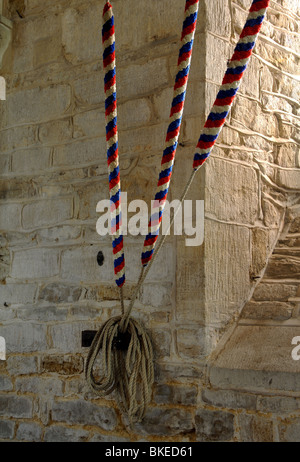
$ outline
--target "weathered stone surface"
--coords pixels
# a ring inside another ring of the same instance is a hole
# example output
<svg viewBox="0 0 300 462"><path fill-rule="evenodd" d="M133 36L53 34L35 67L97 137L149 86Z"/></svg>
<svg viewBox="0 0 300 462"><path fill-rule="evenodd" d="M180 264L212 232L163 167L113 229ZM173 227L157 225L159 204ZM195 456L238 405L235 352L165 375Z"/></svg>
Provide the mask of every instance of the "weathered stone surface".
<svg viewBox="0 0 300 462"><path fill-rule="evenodd" d="M21 422L19 425L16 435L16 438L21 441L23 441L34 442L41 441L42 431L42 426L36 423L32 422Z"/></svg>
<svg viewBox="0 0 300 462"><path fill-rule="evenodd" d="M26 304L30 304L34 302L35 296L37 289L37 284L23 284L25 283L19 284L15 283L11 284L0 285L0 294L1 304L3 305L5 304L9 306L12 305Z"/></svg>
<svg viewBox="0 0 300 462"><path fill-rule="evenodd" d="M7 368L10 374L13 376L23 375L30 374L38 372L38 364L37 357L33 356L17 355L10 355L7 359Z"/></svg>
<svg viewBox="0 0 300 462"><path fill-rule="evenodd" d="M84 442L88 438L89 432L85 430L81 429L70 428L59 425L51 425L45 429L44 441L47 442Z"/></svg>
<svg viewBox="0 0 300 462"><path fill-rule="evenodd" d="M300 442L300 421L299 419L295 419L290 421L280 423L279 428L279 437L281 442Z"/></svg>
<svg viewBox="0 0 300 462"><path fill-rule="evenodd" d="M294 257L291 255L284 255L273 254L270 259L268 266L266 270L265 277L272 279L299 279L300 275L300 258L296 256Z"/></svg>
<svg viewBox="0 0 300 462"><path fill-rule="evenodd" d="M23 418L32 418L32 397L17 396L13 395L1 394L0 397L0 414L8 417Z"/></svg>
<svg viewBox="0 0 300 462"><path fill-rule="evenodd" d="M187 405L187 406L191 405L195 405L197 401L197 387L193 386L187 387L189 386L171 385L159 385L155 387L154 394L154 401L159 404L176 404Z"/></svg>
<svg viewBox="0 0 300 462"><path fill-rule="evenodd" d="M254 394L249 394L241 393L237 391L228 390L224 390L204 389L202 392L202 400L207 404L224 408L235 409L241 409L256 410L257 402L257 396Z"/></svg>
<svg viewBox="0 0 300 462"><path fill-rule="evenodd" d="M173 409L153 408L149 408L142 422L134 425L135 431L137 431L143 435L158 435L173 436L181 433L190 432L193 428L193 424L192 417L190 413L181 409L171 408Z"/></svg>
<svg viewBox="0 0 300 462"><path fill-rule="evenodd" d="M33 376L31 377L18 377L16 380L16 391L23 393L30 393L38 395L55 396L64 396L64 390L63 392L64 385L62 380L58 378Z"/></svg>
<svg viewBox="0 0 300 462"><path fill-rule="evenodd" d="M11 278L22 279L25 273L27 279L43 278L47 278L58 275L59 271L59 254L57 250L41 248L36 249L35 248L28 250L21 250L14 253L12 265Z"/></svg>
<svg viewBox="0 0 300 462"><path fill-rule="evenodd" d="M242 318L253 319L258 319L273 320L282 321L290 319L293 313L294 305L290 303L285 302L271 301L261 301L257 302L251 301L244 306L241 316Z"/></svg>
<svg viewBox="0 0 300 462"><path fill-rule="evenodd" d="M42 88L34 88L17 92L7 96L6 124L9 125L24 123L47 121L52 118L59 117L66 111L70 104L71 94L71 89L69 85L65 84L63 85L55 85Z"/></svg>
<svg viewBox="0 0 300 462"><path fill-rule="evenodd" d="M2 204L1 206L0 221L0 229L3 231L18 229L20 228L21 220L20 222L21 217L21 215L20 217L22 207L21 204L15 204L11 203L13 204Z"/></svg>
<svg viewBox="0 0 300 462"><path fill-rule="evenodd" d="M229 441L233 438L234 432L234 415L227 412L207 410L208 409L201 409L197 411L195 420L196 428L196 437L197 441L210 442L225 441Z"/></svg>
<svg viewBox="0 0 300 462"><path fill-rule="evenodd" d="M53 404L52 415L53 421L58 421L76 424L91 425L98 426L106 430L113 430L116 426L117 423L116 416L114 409L101 405L81 400L73 401L58 401Z"/></svg>
<svg viewBox="0 0 300 462"><path fill-rule="evenodd" d="M257 216L258 185L255 171L251 168L231 162L225 162L224 160L211 157L206 166L206 172L207 180L206 184L207 192L205 204L206 213L209 213L219 219L233 222L254 224Z"/></svg>
<svg viewBox="0 0 300 462"><path fill-rule="evenodd" d="M46 327L44 324L27 321L26 323L19 320L1 326L1 333L6 341L6 345L7 353L17 353L21 354L26 353L44 350L47 349Z"/></svg>
<svg viewBox="0 0 300 462"><path fill-rule="evenodd" d="M283 414L292 412L297 411L300 407L300 400L294 397L274 396L264 396L257 398L257 410L264 412L269 412L277 414Z"/></svg>
<svg viewBox="0 0 300 462"><path fill-rule="evenodd" d="M238 421L240 429L240 437L242 442L273 442L273 422L265 419L258 416L249 415L245 414L240 414L238 417Z"/></svg>
<svg viewBox="0 0 300 462"><path fill-rule="evenodd" d="M182 327L176 329L177 351L180 358L186 359L201 359L205 352L205 330L203 327L198 328L194 328L182 326Z"/></svg>
<svg viewBox="0 0 300 462"><path fill-rule="evenodd" d="M41 367L43 372L57 373L61 375L73 375L82 373L83 369L83 358L74 355L70 356L47 355L43 357L41 363Z"/></svg>
<svg viewBox="0 0 300 462"><path fill-rule="evenodd" d="M13 389L13 385L11 381L10 377L4 375L0 375L0 391L11 391Z"/></svg>
<svg viewBox="0 0 300 462"><path fill-rule="evenodd" d="M30 203L25 205L22 211L22 222L24 229L33 229L37 227L46 226L50 226L56 224L62 223L67 220L71 219L73 215L73 197L68 197L64 198L60 197L59 200L55 199L39 201Z"/></svg>
<svg viewBox="0 0 300 462"><path fill-rule="evenodd" d="M1 420L0 423L0 439L13 439L14 434L15 422L7 420Z"/></svg>
<svg viewBox="0 0 300 462"><path fill-rule="evenodd" d="M252 277L256 277L256 276L260 275L261 271L265 268L270 251L269 240L269 232L263 229L255 228L252 231L252 238L251 242L252 252L252 256L251 273Z"/></svg>
<svg viewBox="0 0 300 462"><path fill-rule="evenodd" d="M214 365L221 368L258 371L267 371L274 372L278 371L295 373L299 372L300 364L292 359L291 355L292 347L291 342L293 337L299 335L298 327L270 326L244 326L240 325L235 330L231 336L224 349L217 359Z"/></svg>
<svg viewBox="0 0 300 462"><path fill-rule="evenodd" d="M287 301L290 297L294 297L296 295L298 286L294 284L285 284L280 282L276 283L267 283L262 280L257 286L253 294L253 299L257 301Z"/></svg>
<svg viewBox="0 0 300 462"><path fill-rule="evenodd" d="M11 169L16 175L20 175L24 174L31 175L36 172L40 172L48 168L50 163L50 148L30 148L32 149L20 150L17 151L12 154L12 164Z"/></svg>
<svg viewBox="0 0 300 462"><path fill-rule="evenodd" d="M80 297L83 289L79 286L73 285L68 285L60 283L52 283L40 289L38 297L39 300L47 301L53 303L70 303L78 301Z"/></svg>

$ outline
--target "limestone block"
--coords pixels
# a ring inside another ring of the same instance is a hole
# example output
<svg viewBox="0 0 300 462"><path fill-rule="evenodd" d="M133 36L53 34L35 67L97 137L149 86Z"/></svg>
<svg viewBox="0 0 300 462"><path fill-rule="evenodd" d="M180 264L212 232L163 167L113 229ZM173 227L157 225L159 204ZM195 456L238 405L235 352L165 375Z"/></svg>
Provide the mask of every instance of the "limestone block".
<svg viewBox="0 0 300 462"><path fill-rule="evenodd" d="M80 237L81 233L81 227L72 225L64 225L60 226L56 226L42 229L37 232L38 238L39 243L55 243L59 244L62 243L66 244L68 242L76 240Z"/></svg>
<svg viewBox="0 0 300 462"><path fill-rule="evenodd" d="M227 68L227 62L231 57L232 51L224 37L220 38L210 33L206 35L205 47L206 57L207 66L206 64L205 75L206 79L215 83L219 86L221 85L225 72ZM227 10L229 8L224 4L223 8ZM210 4L208 10L212 10L211 6ZM219 9L220 5L217 6Z"/></svg>
<svg viewBox="0 0 300 462"><path fill-rule="evenodd" d="M213 322L229 319L244 302L248 297L250 286L249 272L250 252L250 239L249 230L244 227L218 223L208 220L206 224L205 247L205 271L206 277L205 289L206 309L207 323L210 319Z"/></svg>
<svg viewBox="0 0 300 462"><path fill-rule="evenodd" d="M280 422L279 427L279 437L281 442L300 442L300 422L299 418L295 418L293 419Z"/></svg>
<svg viewBox="0 0 300 462"><path fill-rule="evenodd" d="M106 163L106 141L104 137L99 137L89 140L79 141L59 146L55 150L53 154L53 166L71 166L76 165L77 167L81 165L96 164L101 167L103 172L106 172L105 168L107 164Z"/></svg>
<svg viewBox="0 0 300 462"><path fill-rule="evenodd" d="M54 422L66 422L72 424L80 424L98 426L103 429L109 431L113 430L116 426L117 422L116 414L114 409L105 406L80 399L81 400L67 401L58 401L54 402L52 410L52 418Z"/></svg>
<svg viewBox="0 0 300 462"><path fill-rule="evenodd" d="M74 125L74 138L91 137L99 136L104 136L105 132L105 118L101 107L101 110L97 109L95 110L91 110L78 114L73 117Z"/></svg>
<svg viewBox="0 0 300 462"><path fill-rule="evenodd" d="M57 250L41 248L34 248L32 249L16 251L13 256L11 275L12 278L23 279L25 275L26 279L41 278L46 278L58 275L59 269L59 254Z"/></svg>
<svg viewBox="0 0 300 462"><path fill-rule="evenodd" d="M53 199L34 202L25 205L22 211L22 224L24 229L32 229L43 226L47 225L47 226L61 223L72 218L73 214L73 197L61 197L58 199Z"/></svg>
<svg viewBox="0 0 300 462"><path fill-rule="evenodd" d="M228 4L222 0L216 0L213 4L208 0L205 1L206 7L205 11L206 15L206 19L207 29L212 32L222 37L230 38L231 20L230 10Z"/></svg>
<svg viewBox="0 0 300 462"><path fill-rule="evenodd" d="M290 170L282 169L278 169L277 172L277 184L284 187L285 188L299 190L300 180L300 169L288 169Z"/></svg>
<svg viewBox="0 0 300 462"><path fill-rule="evenodd" d="M72 140L72 130L73 132L72 123L72 119L68 118L61 119L52 121L41 124L38 128L38 137L39 141L43 144L56 144L61 143Z"/></svg>
<svg viewBox="0 0 300 462"><path fill-rule="evenodd" d="M78 356L56 355L46 355L42 357L41 364L41 368L43 372L52 373L56 373L60 375L72 375L81 374L83 371L83 358Z"/></svg>
<svg viewBox="0 0 300 462"><path fill-rule="evenodd" d="M242 442L273 442L273 421L265 419L261 417L245 414L240 414L238 417L238 423L240 431L240 438Z"/></svg>
<svg viewBox="0 0 300 462"><path fill-rule="evenodd" d="M206 165L206 191L205 208L206 212L221 220L236 222L241 223L254 224L257 217L258 197L258 185L256 173L252 168L240 164L211 157Z"/></svg>
<svg viewBox="0 0 300 462"><path fill-rule="evenodd" d="M125 67L121 67L118 71L118 94L119 98L134 98L138 96L151 95L155 94L157 90L169 85L169 80L168 63L166 57L158 57L146 62L132 62ZM157 79L158 71L159 73L159 79ZM171 85L173 85L173 81Z"/></svg>
<svg viewBox="0 0 300 462"><path fill-rule="evenodd" d="M139 98L119 104L118 109L118 124L121 130L129 129L135 127L140 127L148 124L150 120L151 116L151 112L150 101L145 98Z"/></svg>
<svg viewBox="0 0 300 462"><path fill-rule="evenodd" d="M53 303L72 303L78 301L82 292L82 288L76 285L68 285L57 282L53 283L47 284L44 288L40 289L38 299L46 301Z"/></svg>
<svg viewBox="0 0 300 462"><path fill-rule="evenodd" d="M17 376L38 373L38 360L37 356L15 355L10 355L7 359L7 369L9 373L13 376Z"/></svg>
<svg viewBox="0 0 300 462"><path fill-rule="evenodd" d="M290 255L281 255L273 254L270 259L265 275L267 278L274 279L281 279L285 278L290 279L298 279L300 275L300 261L299 257Z"/></svg>
<svg viewBox="0 0 300 462"><path fill-rule="evenodd" d="M295 391L299 388L300 384L296 385L293 381L297 378L297 374L300 366L299 362L293 360L291 354L293 347L291 342L294 337L300 334L298 327L285 326L281 325L275 326L244 326L240 325L234 331L222 352L218 357L214 365L215 369L220 368L220 373L216 375L225 377L224 369L230 370L243 371L244 375L243 383L248 382L248 387L262 386L261 384L266 381L265 386L268 387L267 377L274 377L269 383L270 388L274 388L290 390L290 386L295 386ZM286 381L280 382L285 374L276 374L281 372L286 373ZM256 383L251 381L255 375L254 370L257 374ZM235 381L234 373L232 373L232 379L226 376L226 379ZM261 375L256 371L262 371Z"/></svg>
<svg viewBox="0 0 300 462"><path fill-rule="evenodd" d="M160 329L154 328L156 329L151 329L151 333L154 351L157 358L168 357L170 356L172 338L170 330L165 328L166 329Z"/></svg>
<svg viewBox="0 0 300 462"><path fill-rule="evenodd" d="M32 397L19 396L4 394L0 396L0 414L12 418L12 417L19 418L32 418L32 409L33 405L32 401Z"/></svg>
<svg viewBox="0 0 300 462"><path fill-rule="evenodd" d="M253 299L257 301L287 301L291 297L295 297L297 292L297 285L293 284L289 284L280 282L276 283L269 283L261 281L257 286L253 294Z"/></svg>
<svg viewBox="0 0 300 462"><path fill-rule="evenodd" d="M262 412L269 413L269 412L277 414L283 414L292 412L298 410L300 405L299 399L294 397L278 396L258 396L257 403L257 409Z"/></svg>
<svg viewBox="0 0 300 462"><path fill-rule="evenodd" d="M252 238L251 242L252 250L252 257L251 272L252 276L256 276L260 274L261 271L265 268L270 251L269 240L269 234L266 230L258 228L253 228L252 233Z"/></svg>
<svg viewBox="0 0 300 462"><path fill-rule="evenodd" d="M15 230L20 229L21 214L21 210L22 208L21 204L8 203L4 204L1 205L0 212L0 228L2 231Z"/></svg>
<svg viewBox="0 0 300 462"><path fill-rule="evenodd" d="M200 327L199 329L188 327L183 326L176 329L176 346L178 355L183 359L200 359L204 356L205 348L205 329Z"/></svg>
<svg viewBox="0 0 300 462"><path fill-rule="evenodd" d="M48 396L63 396L64 392L63 387L64 389L64 381L56 377L43 377L33 376L31 377L17 377L15 386L17 391L23 393L30 393L38 395L44 394Z"/></svg>
<svg viewBox="0 0 300 462"><path fill-rule="evenodd" d="M13 439L15 426L15 422L14 422L10 420L1 420L0 425L0 438L3 439Z"/></svg>
<svg viewBox="0 0 300 462"><path fill-rule="evenodd" d="M66 8L62 16L62 40L63 52L65 59L74 65L81 62L89 61L99 59L102 53L101 33L102 21L102 5L97 2L91 7L87 8L83 5L77 8ZM77 34L73 34L75 30Z"/></svg>
<svg viewBox="0 0 300 462"><path fill-rule="evenodd" d="M186 247L184 241L177 240L177 259L176 282L176 320L181 321L193 320L196 321L204 321L205 317L204 305L205 301L205 290L204 286L205 276L203 269L204 250L204 246L192 247Z"/></svg>
<svg viewBox="0 0 300 462"><path fill-rule="evenodd" d="M95 329L95 325L91 324L90 320L80 321L76 321L70 322L66 321L64 322L56 323L49 327L48 332L49 332L50 344L52 348L54 348L59 355L62 354L82 352L81 339L81 332L84 330Z"/></svg>
<svg viewBox="0 0 300 462"><path fill-rule="evenodd" d="M239 409L256 410L257 401L257 397L255 394L251 394L241 393L237 391L231 390L224 390L204 389L202 392L202 400L209 405L217 406L219 407L231 409Z"/></svg>
<svg viewBox="0 0 300 462"><path fill-rule="evenodd" d="M34 442L41 441L43 428L40 424L33 422L21 422L18 427L17 433L16 434L16 438L21 441L27 441Z"/></svg>
<svg viewBox="0 0 300 462"><path fill-rule="evenodd" d="M8 155L2 154L0 157L0 169L3 174L5 174L9 172L10 170L10 165L11 161L10 159L10 155Z"/></svg>
<svg viewBox="0 0 300 462"><path fill-rule="evenodd" d="M0 375L0 390L1 392L8 391L12 391L13 389L13 385L11 380L8 376L2 375Z"/></svg>
<svg viewBox="0 0 300 462"><path fill-rule="evenodd" d="M61 34L57 32L56 34L48 37L39 39L34 41L33 48L33 63L34 69L44 65L48 65L52 63L56 63L58 61L62 60L62 47Z"/></svg>
<svg viewBox="0 0 300 462"><path fill-rule="evenodd" d="M68 313L68 308L62 308L55 305L53 306L39 306L33 305L35 306L30 306L22 307L18 309L18 315L17 313L18 318L27 321L27 320L44 321L44 322L51 321L56 321L60 320L63 321L67 319Z"/></svg>
<svg viewBox="0 0 300 462"><path fill-rule="evenodd" d="M50 148L30 148L32 149L20 150L17 151L12 154L12 165L11 170L16 174L24 174L31 175L36 172L41 172L49 167L50 157Z"/></svg>
<svg viewBox="0 0 300 462"><path fill-rule="evenodd" d="M11 255L9 250L6 246L1 248L0 259L0 279L2 284L5 283L5 280L9 274L11 265Z"/></svg>
<svg viewBox="0 0 300 462"><path fill-rule="evenodd" d="M29 304L34 302L35 296L37 289L37 284L21 284L15 283L11 284L0 285L0 297L2 304L6 303L8 305L18 305Z"/></svg>
<svg viewBox="0 0 300 462"><path fill-rule="evenodd" d="M195 405L197 401L197 387L193 386L170 385L162 384L164 385L159 385L155 387L154 394L154 401L158 404L172 404L191 405Z"/></svg>
<svg viewBox="0 0 300 462"><path fill-rule="evenodd" d="M10 151L19 148L32 146L36 144L37 140L36 127L31 125L32 126L23 126L15 127L1 131L0 142L0 146L1 152Z"/></svg>
<svg viewBox="0 0 300 462"><path fill-rule="evenodd" d="M244 306L241 316L242 319L270 320L283 321L290 319L292 316L294 306L290 303L281 302L275 301L261 301L257 302L251 301Z"/></svg>
<svg viewBox="0 0 300 462"><path fill-rule="evenodd" d="M135 431L143 435L156 435L173 436L193 430L193 422L191 413L182 409L171 408L167 409L157 407L155 408L148 408L145 416L142 422L134 425Z"/></svg>
<svg viewBox="0 0 300 462"><path fill-rule="evenodd" d="M31 352L41 351L47 349L46 327L44 324L32 322L29 321L25 323L19 320L5 325L1 326L1 334L6 340L6 344L7 354L12 353L17 353L21 354Z"/></svg>
<svg viewBox="0 0 300 462"><path fill-rule="evenodd" d="M199 409L196 414L195 422L196 428L196 437L197 441L208 442L226 441L230 441L233 437L234 433L234 415L228 412L216 411L205 409Z"/></svg>
<svg viewBox="0 0 300 462"><path fill-rule="evenodd" d="M44 437L44 442L85 442L89 434L89 432L83 429L64 427L60 425L51 425L46 427Z"/></svg>
<svg viewBox="0 0 300 462"><path fill-rule="evenodd" d="M58 85L54 85L42 88L36 88L20 90L19 92L10 93L7 97L5 114L6 116L6 124L11 125L23 123L46 121L63 115L70 105L71 99L71 89L69 85L65 84Z"/></svg>
<svg viewBox="0 0 300 462"><path fill-rule="evenodd" d="M104 104L105 96L103 78L104 80L104 74L101 70L101 72L95 72L91 74L82 76L73 82L73 86L76 98L79 105L85 106L100 105Z"/></svg>

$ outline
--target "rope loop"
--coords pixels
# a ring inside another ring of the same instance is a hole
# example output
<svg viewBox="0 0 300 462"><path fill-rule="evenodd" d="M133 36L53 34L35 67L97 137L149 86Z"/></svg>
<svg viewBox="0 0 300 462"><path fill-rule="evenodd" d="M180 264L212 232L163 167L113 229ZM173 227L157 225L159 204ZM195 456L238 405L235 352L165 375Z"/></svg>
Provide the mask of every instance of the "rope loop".
<svg viewBox="0 0 300 462"><path fill-rule="evenodd" d="M141 420L144 416L147 406L151 399L152 387L154 380L153 353L152 343L148 333L140 322L132 318L127 318L127 326L125 331L122 330L122 316L117 316L108 320L98 331L93 341L86 361L85 374L87 382L96 394L102 397L112 393L115 389L120 408L123 412L127 414L130 424ZM96 367L96 359L98 359L98 372L96 376L94 370Z"/></svg>

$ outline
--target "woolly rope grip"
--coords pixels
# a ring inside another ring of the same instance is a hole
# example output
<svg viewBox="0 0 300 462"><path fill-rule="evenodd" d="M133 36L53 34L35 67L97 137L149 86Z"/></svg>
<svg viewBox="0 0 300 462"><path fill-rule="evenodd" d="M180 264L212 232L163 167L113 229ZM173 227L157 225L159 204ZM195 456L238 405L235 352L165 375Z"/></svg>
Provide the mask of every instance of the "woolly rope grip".
<svg viewBox="0 0 300 462"><path fill-rule="evenodd" d="M174 88L173 99L170 114L170 123L167 130L166 140L161 163L161 169L158 180L154 203L153 212L148 225L148 234L145 239L144 243L144 247L141 258L143 267L147 265L151 259L153 254L155 245L159 234L159 230L170 183L175 156L178 142L189 74L192 52L198 12L199 0L186 0L184 19L181 38L181 47L179 53L177 72Z"/></svg>
<svg viewBox="0 0 300 462"><path fill-rule="evenodd" d="M116 283L119 287L123 286L125 279L125 263L123 247L123 237L121 229L121 209L120 192L121 194L118 149L117 112L116 85L115 45L115 37L114 18L111 4L107 1L103 10L103 25L102 32L103 54L103 66L105 74L104 80L105 96L106 139L107 143L107 158L109 177L109 183L111 210L111 227L113 239L112 243L114 258L114 268Z"/></svg>
<svg viewBox="0 0 300 462"><path fill-rule="evenodd" d="M262 25L270 0L254 0L249 11L249 14L229 64L213 106L205 124L203 131L199 139L196 152L194 156L193 168L198 169L206 160L209 156L225 122L226 117L230 110L240 84L242 77L250 59L257 37Z"/></svg>

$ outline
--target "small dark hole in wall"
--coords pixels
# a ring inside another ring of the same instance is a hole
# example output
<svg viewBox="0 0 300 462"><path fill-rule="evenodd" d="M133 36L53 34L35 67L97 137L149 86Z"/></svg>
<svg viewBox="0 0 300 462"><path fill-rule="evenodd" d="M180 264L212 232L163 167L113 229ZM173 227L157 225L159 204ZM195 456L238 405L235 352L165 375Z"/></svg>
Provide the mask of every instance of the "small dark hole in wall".
<svg viewBox="0 0 300 462"><path fill-rule="evenodd" d="M82 336L81 341L82 347L90 347L95 336L97 332L97 331L92 330L88 330L86 331L82 331Z"/></svg>
<svg viewBox="0 0 300 462"><path fill-rule="evenodd" d="M97 262L99 266L102 266L104 263L104 256L102 251L99 251L97 255Z"/></svg>

